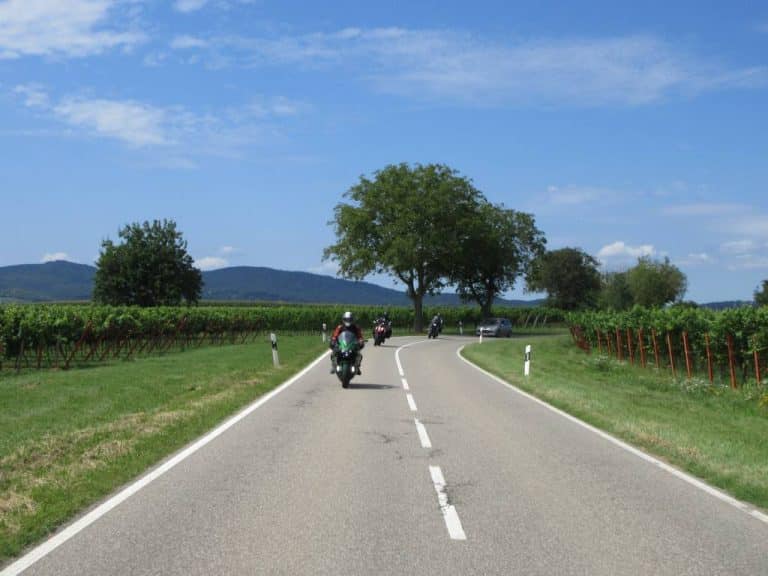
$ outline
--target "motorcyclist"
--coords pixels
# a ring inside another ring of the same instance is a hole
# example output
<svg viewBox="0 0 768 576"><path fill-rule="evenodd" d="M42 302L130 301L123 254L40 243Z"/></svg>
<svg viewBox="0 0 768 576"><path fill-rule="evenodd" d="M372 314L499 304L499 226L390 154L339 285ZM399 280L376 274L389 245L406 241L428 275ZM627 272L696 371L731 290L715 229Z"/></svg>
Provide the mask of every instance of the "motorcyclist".
<svg viewBox="0 0 768 576"><path fill-rule="evenodd" d="M436 325L438 329L438 332L442 332L443 325L443 321L442 316L438 312L433 318L431 323Z"/></svg>
<svg viewBox="0 0 768 576"><path fill-rule="evenodd" d="M374 327L375 326L380 324L384 326L386 330L385 337L387 338L391 337L392 333L392 327L388 312L384 311L383 313L378 316L374 323Z"/></svg>
<svg viewBox="0 0 768 576"><path fill-rule="evenodd" d="M331 357L331 373L336 374L336 353L338 345L338 338L343 331L350 331L354 333L358 341L359 351L364 347L365 341L363 334L361 330L354 321L354 316L350 311L346 311L342 316L342 322L334 330L330 339ZM361 370L360 366L362 361L362 355L358 350L355 363L356 373L361 376Z"/></svg>

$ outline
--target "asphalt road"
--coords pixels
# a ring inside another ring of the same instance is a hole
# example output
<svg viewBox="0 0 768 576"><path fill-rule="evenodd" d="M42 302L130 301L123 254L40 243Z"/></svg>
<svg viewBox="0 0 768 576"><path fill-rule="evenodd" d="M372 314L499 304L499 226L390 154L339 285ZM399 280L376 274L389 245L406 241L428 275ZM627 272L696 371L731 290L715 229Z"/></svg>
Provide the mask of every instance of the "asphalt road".
<svg viewBox="0 0 768 576"><path fill-rule="evenodd" d="M468 340L447 337L432 341L393 338L383 348L365 347L364 374L344 391L323 361L261 407L30 566L23 574L64 576L105 575L317 574L350 575L367 574L684 575L768 575L768 524L712 496L491 379L460 360L455 351ZM400 376L395 350L406 343L399 356L405 381Z"/></svg>

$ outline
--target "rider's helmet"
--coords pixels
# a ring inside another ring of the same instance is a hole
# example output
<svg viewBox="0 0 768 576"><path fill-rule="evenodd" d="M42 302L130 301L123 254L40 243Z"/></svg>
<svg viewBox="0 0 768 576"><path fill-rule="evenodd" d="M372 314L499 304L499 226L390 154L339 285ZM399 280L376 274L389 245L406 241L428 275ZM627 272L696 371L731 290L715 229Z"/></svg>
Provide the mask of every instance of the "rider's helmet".
<svg viewBox="0 0 768 576"><path fill-rule="evenodd" d="M347 311L343 314L342 318L342 322L345 327L349 327L354 323L354 319L353 315L351 311Z"/></svg>

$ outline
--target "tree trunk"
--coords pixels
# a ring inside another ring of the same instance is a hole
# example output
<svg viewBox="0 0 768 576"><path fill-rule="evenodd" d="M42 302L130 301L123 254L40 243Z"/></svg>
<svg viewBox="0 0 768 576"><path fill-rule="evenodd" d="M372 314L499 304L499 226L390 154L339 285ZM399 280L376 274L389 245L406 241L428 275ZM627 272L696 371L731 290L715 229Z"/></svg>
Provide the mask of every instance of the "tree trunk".
<svg viewBox="0 0 768 576"><path fill-rule="evenodd" d="M412 294L412 298L414 306L414 331L417 333L421 333L423 330L423 294L414 293Z"/></svg>

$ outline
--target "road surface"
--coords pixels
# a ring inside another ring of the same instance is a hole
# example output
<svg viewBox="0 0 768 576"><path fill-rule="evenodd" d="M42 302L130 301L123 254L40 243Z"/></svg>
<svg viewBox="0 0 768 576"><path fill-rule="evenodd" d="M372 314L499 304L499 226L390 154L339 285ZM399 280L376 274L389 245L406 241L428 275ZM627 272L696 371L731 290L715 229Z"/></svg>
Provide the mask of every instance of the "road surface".
<svg viewBox="0 0 768 576"><path fill-rule="evenodd" d="M392 338L383 348L365 347L364 374L343 391L325 359L254 411L139 490L61 543L22 571L28 576L273 574L352 575L368 574L681 575L768 575L768 525L492 379L461 360L456 351L470 340L447 337L430 342L421 338ZM5 575L23 566L23 562L6 568Z"/></svg>

